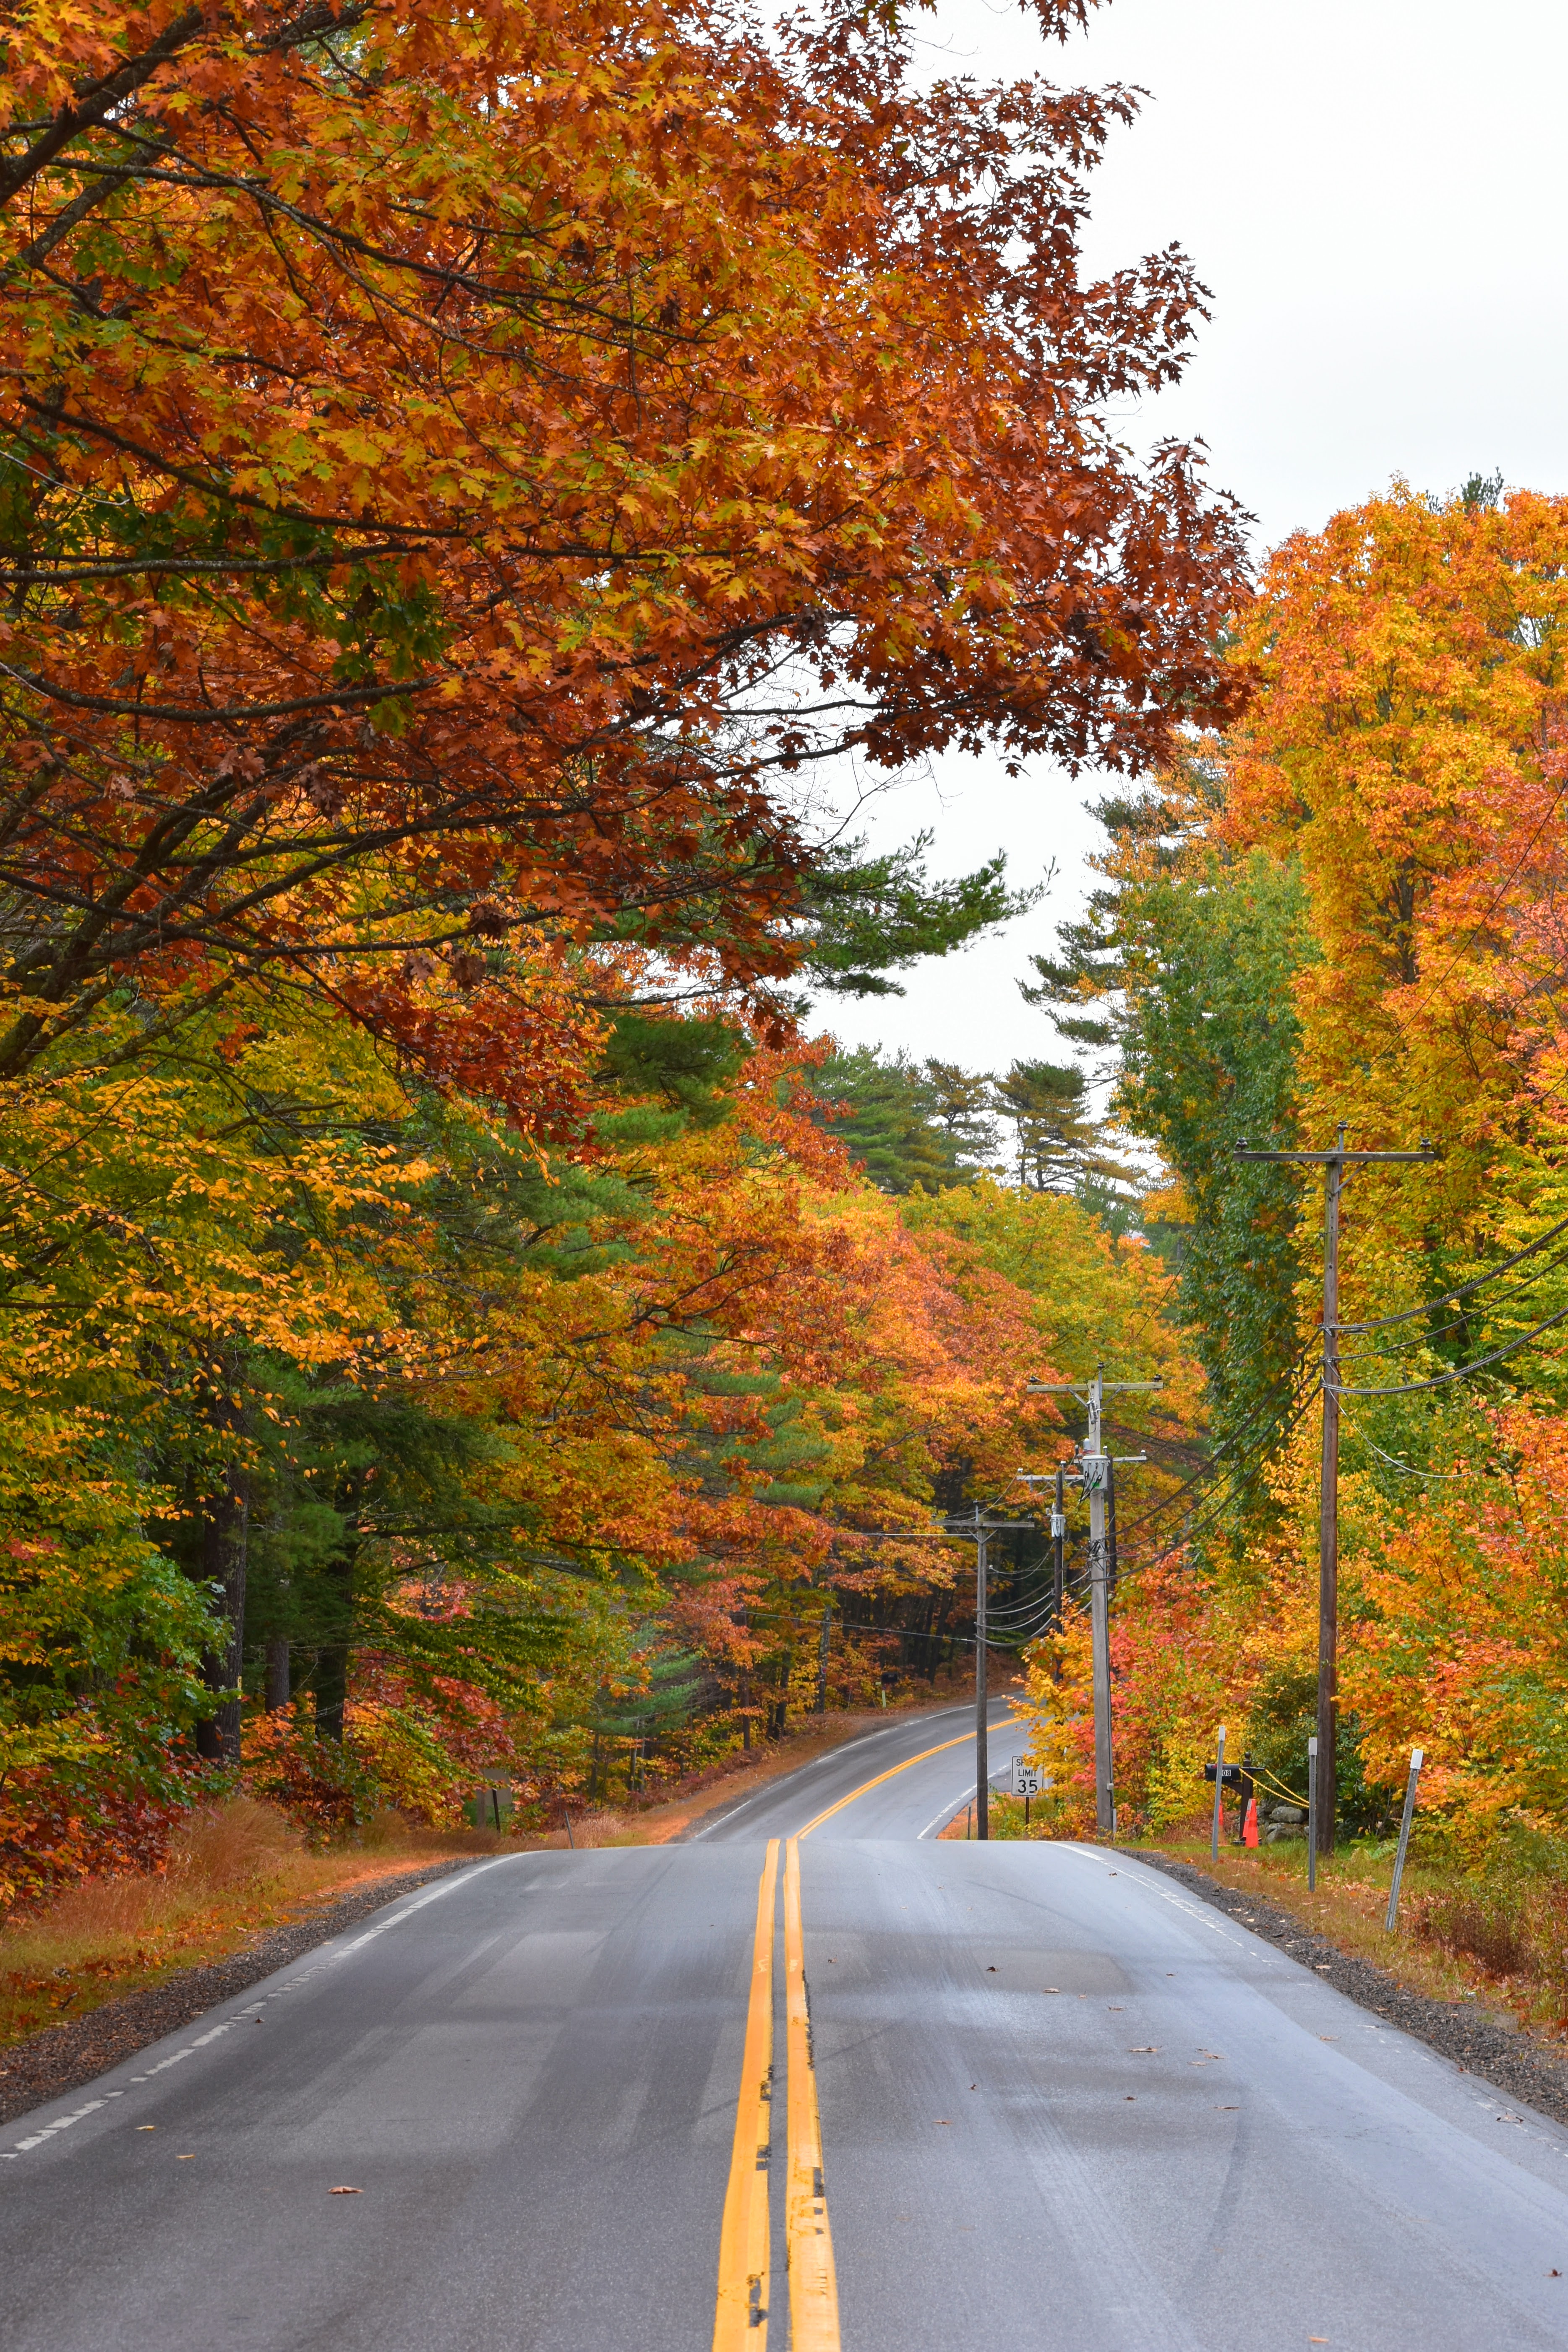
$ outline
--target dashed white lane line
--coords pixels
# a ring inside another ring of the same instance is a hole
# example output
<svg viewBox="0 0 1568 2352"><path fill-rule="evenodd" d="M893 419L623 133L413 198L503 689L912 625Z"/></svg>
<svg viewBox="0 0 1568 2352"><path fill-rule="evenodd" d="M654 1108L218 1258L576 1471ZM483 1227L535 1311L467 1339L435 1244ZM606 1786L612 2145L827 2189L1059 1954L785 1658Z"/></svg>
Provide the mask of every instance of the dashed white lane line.
<svg viewBox="0 0 1568 2352"><path fill-rule="evenodd" d="M222 2037L242 2022L253 2021L270 2001L282 1998L363 1948L369 1942L398 1925L424 1906L511 1857L502 1855L444 1881L414 1898L392 1915L270 1991L247 2003L242 2011L177 2049L142 2074L128 2078L131 2084L143 2084ZM0 2161L15 2161L104 2106L109 2101L127 2095L123 2089L110 2090L43 2126L0 2154Z"/></svg>

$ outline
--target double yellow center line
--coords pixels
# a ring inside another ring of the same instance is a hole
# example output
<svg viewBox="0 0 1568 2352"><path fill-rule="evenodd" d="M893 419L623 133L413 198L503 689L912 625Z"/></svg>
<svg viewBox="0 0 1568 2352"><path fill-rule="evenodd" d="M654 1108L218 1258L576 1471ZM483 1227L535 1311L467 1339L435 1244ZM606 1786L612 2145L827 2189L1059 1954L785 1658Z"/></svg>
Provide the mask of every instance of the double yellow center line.
<svg viewBox="0 0 1568 2352"><path fill-rule="evenodd" d="M721 2228L713 2352L766 2352L770 2256L769 2184L772 2147L773 1958L779 1842L769 1841L759 1888L750 1996L730 2176ZM837 2297L824 2179L820 2128L804 1958L798 1839L790 1839L784 1853L785 2051L787 2073L786 2245L790 2286L792 2352L840 2352Z"/></svg>
<svg viewBox="0 0 1568 2352"><path fill-rule="evenodd" d="M787 2152L784 2209L790 2295L791 2352L841 2352L837 2284L826 2193L815 2063L804 1959L799 1842L832 1816L896 1774L973 1737L967 1731L880 1773L819 1813L786 1843L784 1874ZM772 2147L774 1942L779 1840L769 1840L759 1886L752 1965L732 2154L721 2229L713 2352L766 2352L770 2264L769 2182Z"/></svg>
<svg viewBox="0 0 1568 2352"><path fill-rule="evenodd" d="M741 2352L747 2346L765 2347L770 2247L769 2182L773 2074L773 1967L779 1842L769 1841L759 1888L752 1968L731 2169L721 2227L714 2352Z"/></svg>

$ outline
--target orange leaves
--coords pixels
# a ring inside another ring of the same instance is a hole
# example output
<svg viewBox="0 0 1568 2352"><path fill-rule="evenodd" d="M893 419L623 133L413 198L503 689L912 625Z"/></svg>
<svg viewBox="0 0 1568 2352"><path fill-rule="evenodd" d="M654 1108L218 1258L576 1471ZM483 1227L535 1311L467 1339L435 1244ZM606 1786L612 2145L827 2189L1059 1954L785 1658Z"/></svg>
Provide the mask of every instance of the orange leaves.
<svg viewBox="0 0 1568 2352"><path fill-rule="evenodd" d="M872 59L849 35L762 43L742 17L674 18L651 1L577 0L546 14L504 0L480 16L423 0L354 24L355 73L341 73L288 11L241 4L216 26L129 9L28 22L7 59L17 85L38 93L122 58L136 89L124 117L71 119L37 170L14 141L10 257L19 275L2 347L20 505L11 722L60 754L0 877L52 906L50 991L73 1003L109 970L156 967L148 987L211 981L233 956L321 973L330 954L359 1017L427 1056L397 993L375 986L389 950L432 945L455 891L504 889L547 942L639 934L685 954L694 913L708 952L742 987L791 964L779 938L804 853L777 767L855 741L883 761L1001 729L1013 743L1137 762L1164 743L1171 710L1225 707L1209 646L1237 575L1235 525L1173 452L1135 478L1090 414L1107 393L1169 373L1199 296L1179 259L1147 265L1147 308L1076 283L1074 179L1110 119L1101 101L1043 92L917 92L885 27ZM88 815L110 766L135 788L112 826ZM26 1021L0 1044L0 1067L24 1067L48 1042ZM155 189L139 176L146 140L164 157Z"/></svg>
<svg viewBox="0 0 1568 2352"><path fill-rule="evenodd" d="M1461 1838L1479 1838L1503 1815L1558 1819L1568 1798L1568 1642L1563 1634L1568 1591L1568 1449L1558 1417L1520 1404L1491 1415L1497 1458L1439 1489L1376 1550L1365 1546L1352 1569L1365 1597L1366 1615L1343 1673L1346 1703L1363 1717L1368 1775L1397 1787L1413 1741L1427 1749L1423 1801L1451 1817Z"/></svg>
<svg viewBox="0 0 1568 2352"><path fill-rule="evenodd" d="M1563 877L1553 817L1568 782L1556 641L1567 612L1568 501L1513 492L1497 507L1457 499L1438 507L1399 488L1388 498L1336 517L1321 535L1294 537L1275 555L1237 649L1265 689L1230 745L1223 837L1301 859L1321 958L1298 981L1308 1081L1326 1119L1354 1070L1367 1071L1353 1090L1382 1136L1442 1128L1447 1144L1484 1151L1519 1087L1539 1024L1535 992L1562 956L1553 905Z"/></svg>

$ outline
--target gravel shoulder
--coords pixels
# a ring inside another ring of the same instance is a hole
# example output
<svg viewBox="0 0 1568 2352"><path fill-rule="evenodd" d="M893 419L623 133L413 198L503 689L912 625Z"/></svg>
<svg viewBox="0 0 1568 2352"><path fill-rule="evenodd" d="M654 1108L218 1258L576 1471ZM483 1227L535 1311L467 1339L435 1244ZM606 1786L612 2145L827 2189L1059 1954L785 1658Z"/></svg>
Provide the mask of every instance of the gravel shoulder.
<svg viewBox="0 0 1568 2352"><path fill-rule="evenodd" d="M460 1858L387 1875L295 1923L278 1928L221 1961L177 1971L157 1985L105 2002L81 2019L62 2022L0 2051L0 2124L71 2092L364 1919L403 1895L468 1865Z"/></svg>
<svg viewBox="0 0 1568 2352"><path fill-rule="evenodd" d="M1467 2072L1561 2124L1568 2125L1568 2064L1544 2053L1522 2030L1468 2003L1436 2000L1410 1991L1375 1965L1349 1954L1277 1906L1224 1885L1192 1865L1139 1848L1134 1858L1179 1882L1184 1887L1325 1978L1335 1990L1425 2042Z"/></svg>

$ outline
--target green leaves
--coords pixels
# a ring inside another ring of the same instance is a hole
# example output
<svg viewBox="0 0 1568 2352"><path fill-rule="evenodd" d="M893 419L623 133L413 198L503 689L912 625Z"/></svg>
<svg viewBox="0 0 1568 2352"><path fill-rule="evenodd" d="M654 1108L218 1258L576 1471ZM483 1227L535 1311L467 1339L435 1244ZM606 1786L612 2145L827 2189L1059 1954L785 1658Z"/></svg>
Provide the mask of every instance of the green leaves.
<svg viewBox="0 0 1568 2352"><path fill-rule="evenodd" d="M804 914L792 928L792 937L805 950L800 969L823 992L863 997L903 993L889 974L931 957L944 957L1038 904L1044 887L1010 890L1005 883L1005 855L1002 852L968 875L932 884L926 873L925 856L933 836L923 831L914 841L879 857L867 857L864 839L831 844L815 854L801 881Z"/></svg>

